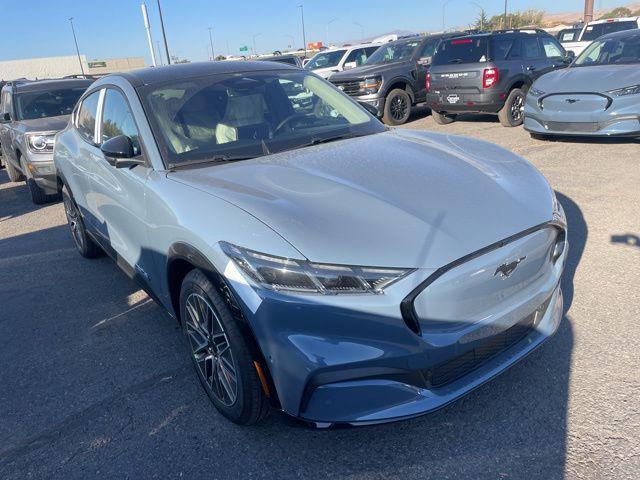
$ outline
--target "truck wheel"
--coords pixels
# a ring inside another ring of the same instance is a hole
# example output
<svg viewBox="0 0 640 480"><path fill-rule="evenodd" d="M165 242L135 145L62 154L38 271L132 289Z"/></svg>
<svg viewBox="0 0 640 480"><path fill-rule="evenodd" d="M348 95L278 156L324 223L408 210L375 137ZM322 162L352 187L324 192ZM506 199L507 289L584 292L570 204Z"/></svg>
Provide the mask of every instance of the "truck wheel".
<svg viewBox="0 0 640 480"><path fill-rule="evenodd" d="M433 110L432 109L431 114L436 124L443 125L451 124L455 121L457 116L443 113Z"/></svg>
<svg viewBox="0 0 640 480"><path fill-rule="evenodd" d="M394 89L386 96L384 110L382 119L385 124L394 126L406 123L411 113L411 106L412 104L410 95L404 90L400 89Z"/></svg>
<svg viewBox="0 0 640 480"><path fill-rule="evenodd" d="M9 178L12 182L17 182L21 181L25 179L24 175L9 162L11 161L7 161L6 166Z"/></svg>
<svg viewBox="0 0 640 480"><path fill-rule="evenodd" d="M26 182L33 204L43 204L49 202L49 196L45 193L43 189L38 186L34 179L30 178L26 180Z"/></svg>
<svg viewBox="0 0 640 480"><path fill-rule="evenodd" d="M193 363L201 383L212 402L219 412L233 422L242 425L250 425L260 422L269 412L269 405L256 367L247 344L239 327L225 301L205 274L197 268L187 274L181 286L180 299L180 319Z"/></svg>
<svg viewBox="0 0 640 480"><path fill-rule="evenodd" d="M523 90L515 87L509 94L502 109L498 112L498 117L501 124L506 127L515 127L520 125L523 123L524 115L523 116L526 92Z"/></svg>

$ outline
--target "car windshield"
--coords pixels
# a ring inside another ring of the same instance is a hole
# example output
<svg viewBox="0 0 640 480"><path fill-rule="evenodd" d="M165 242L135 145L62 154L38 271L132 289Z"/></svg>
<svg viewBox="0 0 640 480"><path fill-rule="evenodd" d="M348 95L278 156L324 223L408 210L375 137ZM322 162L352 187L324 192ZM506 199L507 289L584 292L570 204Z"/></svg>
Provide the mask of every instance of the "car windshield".
<svg viewBox="0 0 640 480"><path fill-rule="evenodd" d="M66 115L70 114L81 95L86 91L84 86L79 88L72 88L18 93L16 96L16 112L18 120L30 120L42 118Z"/></svg>
<svg viewBox="0 0 640 480"><path fill-rule="evenodd" d="M486 62L488 59L488 43L486 38L482 37L469 37L465 38L458 38L442 42L439 47L433 60L433 65L443 65L463 63L469 63Z"/></svg>
<svg viewBox="0 0 640 480"><path fill-rule="evenodd" d="M310 70L322 68L328 68L337 66L347 50L336 50L334 51L328 51L319 53L314 56L305 66L305 68Z"/></svg>
<svg viewBox="0 0 640 480"><path fill-rule="evenodd" d="M604 35L611 33L638 28L638 23L635 21L608 21L610 22L587 25L582 36L581 41L592 41Z"/></svg>
<svg viewBox="0 0 640 480"><path fill-rule="evenodd" d="M308 72L290 70L216 75L143 86L139 90L157 142L167 165L171 167L195 163L240 160L338 139L366 135L384 131L385 127L355 102L327 82Z"/></svg>
<svg viewBox="0 0 640 480"><path fill-rule="evenodd" d="M421 44L421 39L415 39L398 42L395 42L384 45L379 48L366 60L365 64L380 64L394 62L410 58Z"/></svg>
<svg viewBox="0 0 640 480"><path fill-rule="evenodd" d="M576 59L571 67L593 66L598 65L631 64L635 64L640 63L640 34L626 37L619 37L595 41L584 50Z"/></svg>

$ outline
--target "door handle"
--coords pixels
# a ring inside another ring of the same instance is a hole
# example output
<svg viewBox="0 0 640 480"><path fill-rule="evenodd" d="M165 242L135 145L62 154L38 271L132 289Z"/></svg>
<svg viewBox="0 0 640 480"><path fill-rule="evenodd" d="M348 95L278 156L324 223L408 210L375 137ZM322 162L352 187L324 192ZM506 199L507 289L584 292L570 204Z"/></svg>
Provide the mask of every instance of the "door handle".
<svg viewBox="0 0 640 480"><path fill-rule="evenodd" d="M536 70L535 66L529 65L531 66L527 66L526 69L528 71L534 71Z"/></svg>

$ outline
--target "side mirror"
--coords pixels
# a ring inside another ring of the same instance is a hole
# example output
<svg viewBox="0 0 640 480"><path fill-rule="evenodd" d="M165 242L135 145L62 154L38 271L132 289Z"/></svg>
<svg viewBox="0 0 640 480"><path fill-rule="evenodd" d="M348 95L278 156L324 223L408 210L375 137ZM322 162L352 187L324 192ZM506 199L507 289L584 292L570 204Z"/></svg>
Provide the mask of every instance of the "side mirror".
<svg viewBox="0 0 640 480"><path fill-rule="evenodd" d="M571 51L566 51L565 54L564 59L565 63L572 63L575 58L575 52Z"/></svg>
<svg viewBox="0 0 640 480"><path fill-rule="evenodd" d="M141 165L145 163L142 159L136 158L136 153L132 141L128 136L122 135L118 135L107 140L101 145L101 150L104 155L107 162L111 165L117 168L125 168L137 165Z"/></svg>
<svg viewBox="0 0 640 480"><path fill-rule="evenodd" d="M372 115L377 118L379 113L376 108L369 104L365 102L359 101L358 103L366 110Z"/></svg>
<svg viewBox="0 0 640 480"><path fill-rule="evenodd" d="M357 63L354 61L352 62L348 62L344 63L343 68L345 70L352 69L357 67Z"/></svg>

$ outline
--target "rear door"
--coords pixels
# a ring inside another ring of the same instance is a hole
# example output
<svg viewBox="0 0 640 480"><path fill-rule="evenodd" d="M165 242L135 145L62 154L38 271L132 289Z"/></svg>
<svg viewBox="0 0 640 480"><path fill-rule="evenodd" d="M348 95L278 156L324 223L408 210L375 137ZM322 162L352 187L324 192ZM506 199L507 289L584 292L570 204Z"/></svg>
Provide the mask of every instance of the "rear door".
<svg viewBox="0 0 640 480"><path fill-rule="evenodd" d="M538 36L534 34L527 34L521 36L521 45L523 61L523 71L533 81L548 71L548 62L543 52Z"/></svg>
<svg viewBox="0 0 640 480"><path fill-rule="evenodd" d="M543 71L546 72L566 67L568 63L565 63L565 51L564 49L557 40L550 36L540 36L540 42L543 54L546 60L546 64Z"/></svg>
<svg viewBox="0 0 640 480"><path fill-rule="evenodd" d="M424 101L426 96L426 75L430 67L437 48L440 42L440 38L429 38L427 37L416 57L414 75L415 80L413 88L416 95L416 103Z"/></svg>

